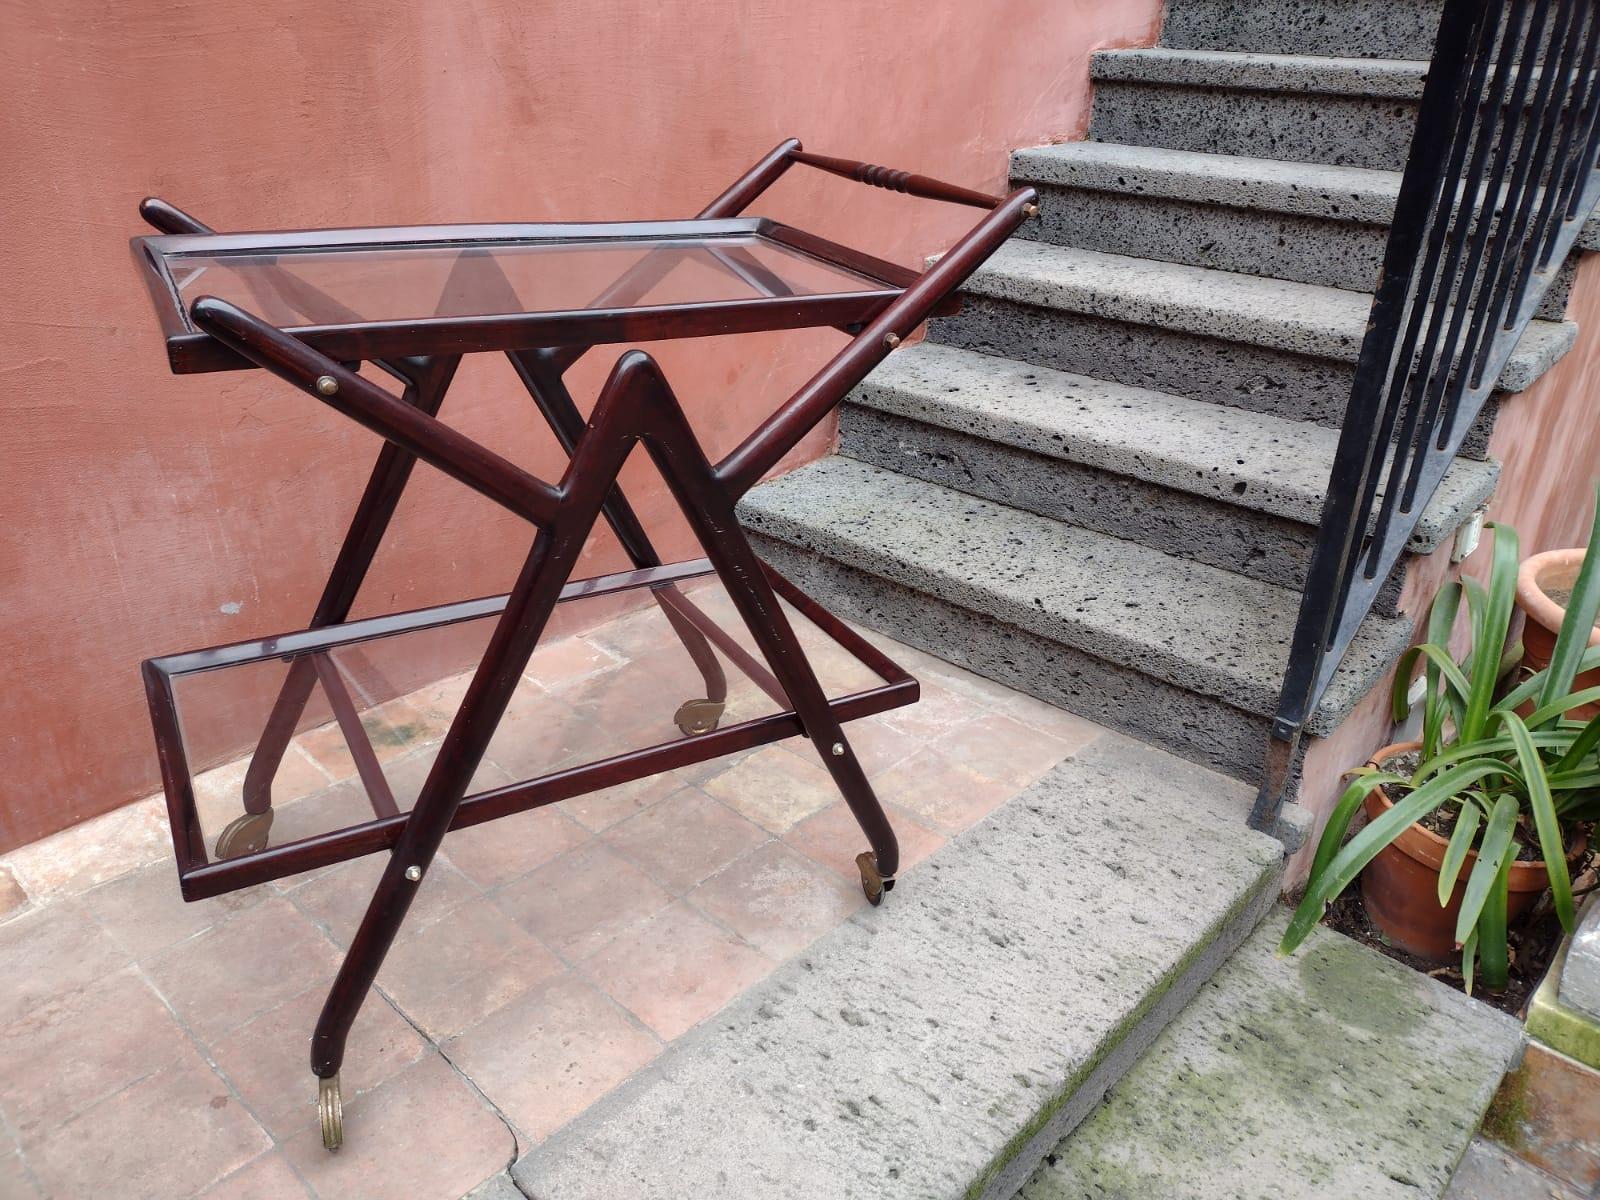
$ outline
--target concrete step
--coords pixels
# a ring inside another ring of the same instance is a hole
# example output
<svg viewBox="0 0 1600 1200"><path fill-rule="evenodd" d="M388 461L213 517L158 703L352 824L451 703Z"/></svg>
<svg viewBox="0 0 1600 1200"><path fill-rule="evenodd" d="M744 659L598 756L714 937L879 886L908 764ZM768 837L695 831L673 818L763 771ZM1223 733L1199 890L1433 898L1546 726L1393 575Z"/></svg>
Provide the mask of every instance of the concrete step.
<svg viewBox="0 0 1600 1200"><path fill-rule="evenodd" d="M1147 747L1108 733L901 878L881 908L862 911L693 1032L673 1042L652 1065L525 1154L511 1172L524 1193L546 1200L683 1200L687 1197L747 1197L771 1200L918 1198L922 1200L1008 1200L1050 1147L1094 1106L1258 921L1275 896L1281 861L1279 844L1244 827L1249 789Z"/></svg>
<svg viewBox="0 0 1600 1200"><path fill-rule="evenodd" d="M1012 157L1011 178L1038 188L1042 213L1019 231L1025 237L1057 244L1367 292L1376 286L1402 173L1099 142L1077 142L1018 151ZM1555 272L1536 315L1550 319L1562 317L1576 268L1575 253Z"/></svg>
<svg viewBox="0 0 1600 1200"><path fill-rule="evenodd" d="M1428 63L1413 60L1322 57L1318 56L1161 48L1097 51L1090 62L1096 87L1089 135L1095 140L1233 155L1396 170L1404 167Z"/></svg>
<svg viewBox="0 0 1600 1200"><path fill-rule="evenodd" d="M1444 0L1169 0L1159 42L1165 47L1287 54L1430 60Z"/></svg>
<svg viewBox="0 0 1600 1200"><path fill-rule="evenodd" d="M925 342L891 355L851 396L841 415L841 454L1008 506L1125 539L1284 587L1302 587L1338 438L1336 430L1090 378ZM1426 554L1442 544L1491 496L1499 472L1493 464L1457 461L1423 514L1409 549ZM1396 587L1385 613L1395 615Z"/></svg>
<svg viewBox="0 0 1600 1200"><path fill-rule="evenodd" d="M1016 1200L1130 1200L1147 1197L1243 1200L1418 1200L1443 1196L1501 1079L1521 1051L1517 1021L1335 933L1321 929L1292 958L1278 959L1273 952L1286 920L1281 910L1274 912L1202 989L1091 1116L1063 1140L1016 1195Z"/></svg>
<svg viewBox="0 0 1600 1200"><path fill-rule="evenodd" d="M1370 298L1352 291L1015 239L1004 246L967 282L962 314L930 323L929 340L1131 385L1302 421L1338 425L1349 395L1370 308ZM1499 387L1510 392L1526 389L1570 348L1577 328L1568 322L1534 321L1502 372ZM1487 421L1465 449L1481 457L1486 441Z"/></svg>
<svg viewBox="0 0 1600 1200"><path fill-rule="evenodd" d="M740 515L763 555L804 589L844 615L1010 686L1243 779L1256 778L1300 600L1297 592L835 455L761 486L746 496ZM1307 728L1314 737L1330 732L1384 674L1410 639L1408 620L1373 618L1362 629Z"/></svg>

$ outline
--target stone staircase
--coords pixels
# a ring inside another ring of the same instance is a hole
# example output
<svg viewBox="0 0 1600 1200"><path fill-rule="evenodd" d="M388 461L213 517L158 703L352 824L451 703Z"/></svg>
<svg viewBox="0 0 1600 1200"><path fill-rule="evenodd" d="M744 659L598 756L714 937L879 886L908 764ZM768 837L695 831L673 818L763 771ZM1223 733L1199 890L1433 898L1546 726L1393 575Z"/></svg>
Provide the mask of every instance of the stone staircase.
<svg viewBox="0 0 1600 1200"><path fill-rule="evenodd" d="M754 489L741 512L764 556L835 610L928 652L1133 734L1105 735L909 873L886 904L836 929L513 1167L516 1187L543 1200L708 1196L1126 1200L1136 1197L1440 1197L1522 1039L1518 1023L1326 930L1290 959L1275 957L1285 845L1245 826L1278 689L1441 0L1170 0L1161 48L1099 53L1091 142L1018 151L1011 176L1038 189L1043 212L969 282L963 310L884 363L841 410L839 453ZM1391 667L1411 635L1400 589L1417 556L1440 553L1497 484L1486 450L1495 407L1530 385L1573 344L1561 317L1570 269L1527 334L1309 728L1330 735Z"/></svg>
<svg viewBox="0 0 1600 1200"><path fill-rule="evenodd" d="M1017 151L1011 179L1038 188L1042 212L968 282L961 314L929 323L926 341L896 352L841 409L839 453L754 490L742 510L764 556L835 609L933 653L1246 781L1258 780L1344 407L1348 398L1440 8L1439 0L1171 0L1160 47L1097 52L1090 141ZM1569 261L1547 296L1328 692L1308 724L1303 760L1323 795L1346 765L1310 757L1390 669L1409 640L1414 616L1397 607L1407 570L1443 547L1493 492L1499 467L1485 456L1496 408L1532 384L1571 347L1576 327L1560 319L1574 269ZM1307 816L1293 810L1280 832L1293 849Z"/></svg>

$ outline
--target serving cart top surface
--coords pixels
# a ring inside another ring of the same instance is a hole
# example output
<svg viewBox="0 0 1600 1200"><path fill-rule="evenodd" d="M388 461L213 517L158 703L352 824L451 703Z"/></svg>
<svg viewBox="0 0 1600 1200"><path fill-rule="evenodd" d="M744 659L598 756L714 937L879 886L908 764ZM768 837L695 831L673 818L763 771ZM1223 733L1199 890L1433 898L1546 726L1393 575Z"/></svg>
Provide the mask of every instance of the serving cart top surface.
<svg viewBox="0 0 1600 1200"><path fill-rule="evenodd" d="M598 343L862 322L898 295L915 273L773 221L757 218L643 222L437 226L142 237L132 243L160 315L174 371L189 372L248 366L197 326L190 308L199 297L213 297L247 310L342 359Z"/></svg>

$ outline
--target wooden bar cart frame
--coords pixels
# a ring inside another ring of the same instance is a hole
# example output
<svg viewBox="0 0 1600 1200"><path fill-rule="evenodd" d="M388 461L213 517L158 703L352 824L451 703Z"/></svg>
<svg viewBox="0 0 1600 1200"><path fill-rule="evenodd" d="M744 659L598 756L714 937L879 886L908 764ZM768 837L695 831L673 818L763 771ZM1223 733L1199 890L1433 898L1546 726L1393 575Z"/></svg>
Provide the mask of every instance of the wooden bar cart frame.
<svg viewBox="0 0 1600 1200"><path fill-rule="evenodd" d="M997 198L910 173L808 153L793 139L775 147L692 221L575 225L452 226L223 235L162 200L145 200L140 213L164 235L134 239L134 250L161 319L174 372L264 368L386 439L307 630L149 660L143 666L183 895L191 901L383 850L391 855L326 1000L311 1043L325 1146L343 1142L339 1077L348 1033L446 833L790 736L809 738L871 845L857 860L865 893L874 905L894 886L899 854L894 834L841 725L916 700L917 681L758 559L735 518L736 502L929 314L953 310L959 285L1037 208L1031 188ZM683 738L468 796L470 783L558 602L646 588L703 677L706 695L685 700L674 715ZM564 383L565 371L598 344L833 325L851 336L841 351L719 463L708 461L661 369L647 353L629 349L616 362L586 422ZM426 462L533 524L538 534L509 594L351 621L351 608L417 460ZM332 653L343 646L489 617L495 621L487 646L411 811L399 812ZM193 255L241 253L275 264L309 252L352 253L412 246L457 251L494 311L388 321L364 318L289 270L259 272L253 283L261 309L302 313L308 323L277 326L229 300L203 295L185 305L171 265ZM920 274L804 232L739 214L796 163L890 190L989 210L934 266ZM242 812L206 852L173 686L189 674L281 659L290 665L243 781ZM273 777L319 681L350 749L374 812L366 823L270 847ZM462 354L503 351L571 461L558 483L542 481L436 418ZM525 312L512 286L476 247L629 242L637 238L646 251L592 303L574 310ZM664 564L617 484L618 471L636 444L648 452L699 540L706 558ZM780 597L870 669L882 685L830 700L796 639ZM683 247L754 294L689 303L642 303L682 257ZM715 573L766 661L757 660L692 602L677 584ZM792 288L747 248L767 245L853 277L850 288L810 293ZM756 682L782 711L719 729L728 689L718 652ZM618 537L633 569L596 578L570 578L584 544L601 517ZM356 372L366 360L402 383L398 396Z"/></svg>

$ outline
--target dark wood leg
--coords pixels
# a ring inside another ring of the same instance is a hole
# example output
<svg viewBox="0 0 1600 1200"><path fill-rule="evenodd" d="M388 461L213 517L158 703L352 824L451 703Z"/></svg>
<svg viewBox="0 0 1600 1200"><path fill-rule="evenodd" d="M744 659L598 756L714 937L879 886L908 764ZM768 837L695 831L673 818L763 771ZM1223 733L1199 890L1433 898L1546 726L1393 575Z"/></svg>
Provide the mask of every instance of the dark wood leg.
<svg viewBox="0 0 1600 1200"><path fill-rule="evenodd" d="M320 1081L319 1100L325 1143L332 1150L343 1140L337 1079L350 1029L497 728L626 457L638 437L627 429L628 395L614 375L597 406L595 423L578 445L561 488L562 502L549 528L538 535L423 786L325 1002L312 1040L311 1066Z"/></svg>
<svg viewBox="0 0 1600 1200"><path fill-rule="evenodd" d="M539 534L500 620L388 863L322 1009L311 1044L311 1068L321 1081L319 1096L325 1145L335 1150L342 1141L338 1073L343 1060L348 1033L368 993L511 698L582 547L585 537Z"/></svg>
<svg viewBox="0 0 1600 1200"><path fill-rule="evenodd" d="M683 734L701 734L716 728L726 703L727 681L721 663L693 617L699 612L675 586L669 585L651 593L705 682L706 697L684 701L673 716ZM566 453L571 457L587 425L563 380L563 370L553 351L517 351L507 356ZM636 569L660 565L661 560L619 485L611 488L602 507L602 514Z"/></svg>
<svg viewBox="0 0 1600 1200"><path fill-rule="evenodd" d="M347 618L415 464L416 456L387 441L381 449L309 626L313 628L336 624ZM231 824L217 840L217 857L224 858L258 849L264 844L271 820L271 785L318 679L314 661L301 657L292 662L246 772L242 793L245 816ZM402 398L431 415L437 413L460 360L454 357L384 365L408 382Z"/></svg>
<svg viewBox="0 0 1600 1200"><path fill-rule="evenodd" d="M659 430L647 431L643 440L668 483L792 707L871 845L871 856L858 856L865 892L875 905L893 885L899 854L896 837L765 574L764 567L745 536L734 512L735 502L706 459L660 369L646 354L629 354L618 368L636 371Z"/></svg>
<svg viewBox="0 0 1600 1200"><path fill-rule="evenodd" d="M893 887L899 863L898 843L890 823L825 696L824 692L765 575L760 562L734 519L731 504L722 512L689 511L691 523L705 517L705 528L700 531L707 555L717 567L731 597L772 668L821 759L869 841L871 853L856 857L867 899L876 906Z"/></svg>

